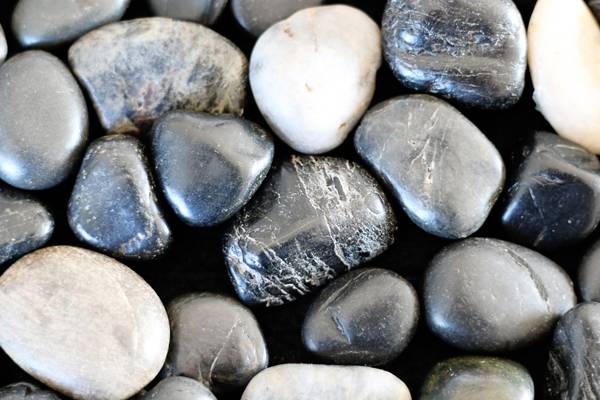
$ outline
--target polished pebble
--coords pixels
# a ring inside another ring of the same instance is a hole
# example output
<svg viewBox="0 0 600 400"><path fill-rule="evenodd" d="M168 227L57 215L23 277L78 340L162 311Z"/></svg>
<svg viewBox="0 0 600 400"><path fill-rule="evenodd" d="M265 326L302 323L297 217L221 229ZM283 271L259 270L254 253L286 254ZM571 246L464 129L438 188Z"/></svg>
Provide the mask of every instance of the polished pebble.
<svg viewBox="0 0 600 400"><path fill-rule="evenodd" d="M175 1L171 0L147 0L154 15L197 22L209 26L214 24L223 11L227 3L227 0L179 0Z"/></svg>
<svg viewBox="0 0 600 400"><path fill-rule="evenodd" d="M586 253L579 268L578 275L578 280L579 290L581 297L584 301L589 301L600 302L600 241L597 241Z"/></svg>
<svg viewBox="0 0 600 400"><path fill-rule="evenodd" d="M182 377L170 377L161 381L151 390L143 396L142 396L140 400L217 400L215 397L206 386L193 379Z"/></svg>
<svg viewBox="0 0 600 400"><path fill-rule="evenodd" d="M20 382L0 388L0 400L60 400L60 398L55 394L49 391L41 389L29 383L24 382Z"/></svg>
<svg viewBox="0 0 600 400"><path fill-rule="evenodd" d="M8 48L6 39L4 31L1 25L0 26L0 64L2 64L6 58L8 52Z"/></svg>
<svg viewBox="0 0 600 400"><path fill-rule="evenodd" d="M279 0L275 1L265 0L231 0L231 7L234 15L239 24L246 30L255 36L259 36L272 25L287 18L296 12L306 8L322 5L323 0Z"/></svg>

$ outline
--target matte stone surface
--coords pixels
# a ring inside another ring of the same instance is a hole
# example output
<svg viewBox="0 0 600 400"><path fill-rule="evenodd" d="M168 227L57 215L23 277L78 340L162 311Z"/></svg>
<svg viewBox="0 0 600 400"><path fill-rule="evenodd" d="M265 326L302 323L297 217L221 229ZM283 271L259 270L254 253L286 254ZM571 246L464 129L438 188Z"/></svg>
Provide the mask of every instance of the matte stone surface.
<svg viewBox="0 0 600 400"><path fill-rule="evenodd" d="M154 120L166 112L175 109L200 112L241 114L244 108L247 74L247 61L244 55L233 43L210 29L194 23L155 17L120 22L102 27L82 37L69 49L69 61L74 71L90 95L102 124L106 129L116 133L136 133L143 132L150 128Z"/></svg>
<svg viewBox="0 0 600 400"><path fill-rule="evenodd" d="M89 147L85 156L69 202L68 213L69 224L78 238L92 246L115 256L142 259L152 259L164 253L171 242L171 232L158 205L153 181L142 145L136 138L128 135L109 135L96 140Z"/></svg>
<svg viewBox="0 0 600 400"><path fill-rule="evenodd" d="M49 391L40 389L34 385L24 382L20 382L0 388L0 400L61 400L58 396Z"/></svg>
<svg viewBox="0 0 600 400"><path fill-rule="evenodd" d="M78 162L87 139L88 119L87 109L83 95L71 73L59 59L48 53L41 51L27 51L14 56L0 67L0 149L0 179L18 188L29 190L47 189L61 183L69 174Z"/></svg>
<svg viewBox="0 0 600 400"><path fill-rule="evenodd" d="M396 226L396 219L384 194L374 179L356 163L344 159L327 157L303 157L293 156L274 168L262 188L236 219L225 239L225 257L231 280L240 298L248 304L272 306L292 301L322 285L336 276L372 259L393 243Z"/></svg>
<svg viewBox="0 0 600 400"><path fill-rule="evenodd" d="M150 391L141 398L144 400L217 400L215 396L211 393L209 389L197 381L186 377L170 377L161 381Z"/></svg>
<svg viewBox="0 0 600 400"><path fill-rule="evenodd" d="M0 24L0 65L6 58L6 57L8 50L6 38L2 27Z"/></svg>
<svg viewBox="0 0 600 400"><path fill-rule="evenodd" d="M178 216L188 224L199 227L216 225L228 219L240 210L254 194L268 173L274 154L274 145L270 136L256 124L238 117L172 112L163 117L155 126L153 130L152 144L157 175L165 196Z"/></svg>
<svg viewBox="0 0 600 400"><path fill-rule="evenodd" d="M422 229L432 234L446 238L454 239L467 237L479 229L487 218L502 189L505 177L505 167L499 152L480 130L457 110L445 102L428 95L411 95L398 97L379 104L368 112L355 134L354 143L358 153L394 194L410 218Z"/></svg>
<svg viewBox="0 0 600 400"><path fill-rule="evenodd" d="M368 268L349 272L334 281L324 289L311 306L306 315L303 326L302 336L305 347L317 355L331 362L343 364L368 365L379 365L388 363L398 356L409 343L415 332L419 316L419 304L415 290L409 283L396 273L384 269Z"/></svg>
<svg viewBox="0 0 600 400"><path fill-rule="evenodd" d="M227 0L148 0L151 9L155 15L160 16L193 21L198 22L204 25L210 25L214 24L223 11L227 3Z"/></svg>
<svg viewBox="0 0 600 400"><path fill-rule="evenodd" d="M265 0L231 0L231 6L235 17L240 25L249 32L256 36L259 36L272 25L287 18L299 10L320 5L324 2L321 0L279 0L275 1Z"/></svg>
<svg viewBox="0 0 600 400"><path fill-rule="evenodd" d="M578 272L578 282L580 295L584 301L589 301L600 302L600 241L598 241L588 250L583 259Z"/></svg>
<svg viewBox="0 0 600 400"><path fill-rule="evenodd" d="M556 321L577 303L572 284L566 273L555 263L540 254L521 246L496 239L473 238L448 246L433 259L425 277L424 298L427 321L431 330L447 342L464 350L496 352L509 351L528 345L550 333Z"/></svg>
<svg viewBox="0 0 600 400"><path fill-rule="evenodd" d="M467 105L485 109L508 108L515 104L522 95L525 81L527 41L523 20L515 4L510 0L491 1L487 0L388 0L382 24L385 56L396 77L406 86L414 90L435 93Z"/></svg>
<svg viewBox="0 0 600 400"><path fill-rule="evenodd" d="M125 399L136 393L152 380L163 366L169 343L169 324L165 310L155 292L132 270L110 258L91 251L69 246L57 246L39 250L24 257L10 267L0 278L0 344L8 356L23 369L37 379L70 397L90 399Z"/></svg>

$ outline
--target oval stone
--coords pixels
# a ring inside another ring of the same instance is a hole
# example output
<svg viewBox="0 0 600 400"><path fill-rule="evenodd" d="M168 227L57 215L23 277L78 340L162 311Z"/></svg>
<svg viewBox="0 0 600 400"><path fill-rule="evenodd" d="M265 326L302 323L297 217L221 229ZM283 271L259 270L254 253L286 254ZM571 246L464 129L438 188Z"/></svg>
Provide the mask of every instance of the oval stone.
<svg viewBox="0 0 600 400"><path fill-rule="evenodd" d="M196 380L184 377L170 377L161 381L151 390L143 396L142 395L141 400L217 400L210 390Z"/></svg>
<svg viewBox="0 0 600 400"><path fill-rule="evenodd" d="M61 400L58 396L49 391L40 389L34 385L24 382L20 382L0 388L0 400Z"/></svg>
<svg viewBox="0 0 600 400"><path fill-rule="evenodd" d="M278 0L274 2L267 0L231 0L231 5L234 16L240 25L246 30L255 36L259 36L272 25L282 20L287 18L296 12L306 8L322 5L323 0Z"/></svg>
<svg viewBox="0 0 600 400"><path fill-rule="evenodd" d="M0 67L0 178L11 185L22 189L31 190L47 189L59 184L68 176L79 160L87 139L88 119L87 109L83 95L75 80L65 65L57 57L42 51L28 51L14 56Z"/></svg>
<svg viewBox="0 0 600 400"><path fill-rule="evenodd" d="M0 26L0 63L1 65L6 58L8 52L8 48L6 39L4 31L1 25Z"/></svg>
<svg viewBox="0 0 600 400"><path fill-rule="evenodd" d="M161 369L167 353L169 341L169 324L165 310L155 292L133 271L113 259L88 250L66 246L57 246L39 250L24 257L10 267L0 278L0 344L7 355L32 376L68 396L79 399L125 399L136 393L151 381Z"/></svg>
<svg viewBox="0 0 600 400"><path fill-rule="evenodd" d="M600 302L600 241L597 241L587 252L584 257L578 272L578 284L581 297L584 301L592 302Z"/></svg>
<svg viewBox="0 0 600 400"><path fill-rule="evenodd" d="M227 4L227 0L179 0L175 1L169 0L147 0L154 15L178 19L194 21L198 22L204 25L213 25L221 14Z"/></svg>

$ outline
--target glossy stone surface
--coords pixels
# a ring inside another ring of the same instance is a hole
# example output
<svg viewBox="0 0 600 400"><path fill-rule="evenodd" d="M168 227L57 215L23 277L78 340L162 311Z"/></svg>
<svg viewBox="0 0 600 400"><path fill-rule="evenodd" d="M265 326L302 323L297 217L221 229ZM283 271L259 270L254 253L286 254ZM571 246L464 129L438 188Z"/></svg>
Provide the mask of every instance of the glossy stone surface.
<svg viewBox="0 0 600 400"><path fill-rule="evenodd" d="M79 239L96 248L109 253L115 256L140 259L152 259L164 253L171 242L171 231L158 205L153 181L142 144L134 137L127 135L109 135L96 140L89 147L85 156L69 201L68 214L69 225Z"/></svg>
<svg viewBox="0 0 600 400"><path fill-rule="evenodd" d="M581 263L578 273L578 283L580 296L585 301L589 301L600 302L600 241L597 241L586 253Z"/></svg>
<svg viewBox="0 0 600 400"><path fill-rule="evenodd" d="M374 93L376 73L381 63L381 44L379 27L369 16L357 9L342 4L305 9L272 26L259 38L252 52L250 63L250 82L254 97L261 112L275 133L295 151L310 154L324 153L340 145L354 127L368 107Z"/></svg>
<svg viewBox="0 0 600 400"><path fill-rule="evenodd" d="M302 331L302 336L305 347L318 356L332 363L362 365L379 365L388 363L397 357L405 348L412 338L416 329L419 316L419 304L415 290L409 283L396 273L383 269L367 268L349 272L334 281L324 289L311 306L306 315Z"/></svg>
<svg viewBox="0 0 600 400"><path fill-rule="evenodd" d="M59 184L68 176L79 160L87 139L88 119L87 109L83 95L71 73L59 59L48 53L41 51L27 51L14 56L0 67L0 147L0 178L11 185L22 189L31 190L47 189Z"/></svg>
<svg viewBox="0 0 600 400"><path fill-rule="evenodd" d="M74 71L86 89L93 102L102 124L107 130L117 133L135 133L144 132L150 128L154 120L166 112L175 109L200 112L241 114L244 108L247 74L247 61L244 55L233 43L210 29L194 23L155 17L120 22L102 27L82 37L69 49L69 61Z"/></svg>
<svg viewBox="0 0 600 400"><path fill-rule="evenodd" d="M505 167L499 152L480 130L458 111L447 103L430 95L410 95L395 98L382 103L371 109L364 118L356 132L354 142L358 153L394 194L410 218L420 227L429 233L446 238L455 239L467 237L479 229L486 220L502 189L505 177Z"/></svg>
<svg viewBox="0 0 600 400"><path fill-rule="evenodd" d="M259 126L249 121L233 116L216 116L200 113L171 112L159 120L153 129L152 146L157 175L165 196L178 216L189 225L200 227L216 225L228 219L240 210L254 194L268 173L274 154L274 145L270 136Z"/></svg>
<svg viewBox="0 0 600 400"><path fill-rule="evenodd" d="M155 15L159 16L192 21L205 25L213 25L221 14L227 4L227 0L179 0L175 1L171 0L148 0L151 9Z"/></svg>
<svg viewBox="0 0 600 400"><path fill-rule="evenodd" d="M238 216L226 236L224 249L226 262L232 282L240 298L248 304L272 306L290 302L324 284L336 276L368 261L380 254L393 243L397 220L384 194L374 179L356 163L344 159L327 157L303 157L293 156L274 168L261 189L249 204Z"/></svg>
<svg viewBox="0 0 600 400"><path fill-rule="evenodd" d="M210 388L220 389L244 387L252 377L268 366L268 354L265 341L257 321L249 309L230 297L207 293L194 293L178 297L168 306L168 313L171 326L171 343L164 369L165 375L181 375L196 379Z"/></svg>
<svg viewBox="0 0 600 400"><path fill-rule="evenodd" d="M522 94L525 82L527 43L526 33L522 17L512 0L458 0L454 1L438 0L388 0L382 23L385 57L397 78L406 86L414 90L435 93L469 106L487 109L509 108L517 102Z"/></svg>
<svg viewBox="0 0 600 400"><path fill-rule="evenodd" d="M577 242L588 236L596 227L600 221L600 163L595 155L581 147L554 134L542 132L537 132L521 150L516 161L514 177L509 181L502 211L502 225L511 238L526 245L546 249L552 249Z"/></svg>
<svg viewBox="0 0 600 400"><path fill-rule="evenodd" d="M5 34L1 25L0 26L0 65L5 60L7 55L8 49Z"/></svg>
<svg viewBox="0 0 600 400"><path fill-rule="evenodd" d="M69 246L58 246L41 249L22 258L10 267L0 278L0 346L12 360L35 378L70 397L92 399L125 399L138 392L156 376L164 362L169 342L169 324L165 310L155 292L132 270L110 258L91 251Z"/></svg>
<svg viewBox="0 0 600 400"><path fill-rule="evenodd" d="M255 36L259 36L272 25L287 18L298 11L307 8L321 5L323 0L279 0L275 1L263 0L231 0L231 5L234 16L240 25L246 30Z"/></svg>
<svg viewBox="0 0 600 400"><path fill-rule="evenodd" d="M161 381L151 390L142 397L141 400L216 400L216 398L210 391L210 390L196 380L184 377L170 377Z"/></svg>
<svg viewBox="0 0 600 400"><path fill-rule="evenodd" d="M58 396L49 391L40 389L34 385L24 382L20 382L0 388L0 400L61 400Z"/></svg>
<svg viewBox="0 0 600 400"><path fill-rule="evenodd" d="M495 239L472 238L459 242L444 249L432 261L425 277L424 298L427 321L430 329L445 341L464 350L494 352L510 351L530 344L550 333L556 321L576 304L576 297L569 276L554 262L538 253L518 245Z"/></svg>

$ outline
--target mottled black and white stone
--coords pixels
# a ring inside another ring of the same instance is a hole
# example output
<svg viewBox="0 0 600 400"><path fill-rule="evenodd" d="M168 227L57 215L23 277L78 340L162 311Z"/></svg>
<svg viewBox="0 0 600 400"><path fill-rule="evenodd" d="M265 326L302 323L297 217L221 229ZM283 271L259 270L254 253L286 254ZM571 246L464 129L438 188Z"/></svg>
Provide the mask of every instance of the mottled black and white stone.
<svg viewBox="0 0 600 400"><path fill-rule="evenodd" d="M69 50L69 61L74 71L86 89L93 102L102 124L106 129L115 133L135 133L144 132L150 128L154 120L166 112L175 109L201 112L242 114L245 101L247 72L247 60L243 53L227 39L206 27L190 22L154 17L120 22L108 25L89 33L77 41Z"/></svg>
<svg viewBox="0 0 600 400"><path fill-rule="evenodd" d="M94 141L88 148L70 198L68 210L68 221L73 231L80 240L96 248L118 257L141 259L152 259L161 255L166 251L171 241L171 232L157 201L154 184L142 144L136 138L129 135L108 135Z"/></svg>
<svg viewBox="0 0 600 400"><path fill-rule="evenodd" d="M38 388L37 386L24 382L20 382L0 388L0 400L61 400L58 396L52 392Z"/></svg>
<svg viewBox="0 0 600 400"><path fill-rule="evenodd" d="M468 237L483 225L502 190L505 177L505 167L499 152L480 130L457 110L446 102L429 95L410 95L395 98L382 103L370 110L364 118L355 135L354 142L358 153L394 194L410 218L420 227L429 233L446 238L455 239Z"/></svg>
<svg viewBox="0 0 600 400"><path fill-rule="evenodd" d="M508 183L502 211L502 225L512 239L526 245L540 248L549 249L574 243L587 237L596 227L600 221L600 162L595 155L582 147L555 134L537 131L517 155L514 176Z"/></svg>
<svg viewBox="0 0 600 400"><path fill-rule="evenodd" d="M385 56L396 77L406 86L414 90L440 94L445 97L473 107L488 109L508 108L515 104L522 95L525 81L527 42L525 26L520 13L512 0L458 0L454 1L438 0L389 0L385 9L382 26Z"/></svg>
<svg viewBox="0 0 600 400"><path fill-rule="evenodd" d="M303 157L293 156L274 168L259 192L237 218L226 236L224 251L227 265L232 282L240 298L248 304L272 306L290 302L324 284L338 275L366 262L385 251L393 242L396 228L396 219L383 191L369 174L354 162L338 158L324 157Z"/></svg>
<svg viewBox="0 0 600 400"><path fill-rule="evenodd" d="M8 48L6 39L5 34L1 25L0 26L0 64L2 64L6 58L8 52Z"/></svg>
<svg viewBox="0 0 600 400"><path fill-rule="evenodd" d="M131 0L103 0L85 1L63 0L19 0L14 10L12 18L12 29L22 47L49 47L63 44L73 41L94 28L119 20L123 15Z"/></svg>
<svg viewBox="0 0 600 400"><path fill-rule="evenodd" d="M88 116L84 97L73 76L64 64L57 57L42 51L27 51L12 57L0 67L0 178L11 185L22 189L33 190L48 189L61 183L76 166L84 149L88 133Z"/></svg>
<svg viewBox="0 0 600 400"><path fill-rule="evenodd" d="M448 343L468 351L500 352L513 350L531 344L550 333L556 321L577 303L571 280L561 268L549 259L538 253L518 245L495 239L472 238L462 241L446 248L435 257L426 273L424 289L424 299L427 322L432 331Z"/></svg>
<svg viewBox="0 0 600 400"><path fill-rule="evenodd" d="M263 0L231 0L231 5L234 16L240 25L247 31L256 36L259 36L272 25L287 18L296 12L302 9L318 6L322 4L324 0L279 0L275 1Z"/></svg>
<svg viewBox="0 0 600 400"><path fill-rule="evenodd" d="M153 129L152 138L152 146L157 176L166 198L178 216L189 225L200 227L211 226L224 222L240 210L252 197L268 173L274 154L274 145L271 137L259 126L249 121L230 115L217 116L201 113L171 112L159 120Z"/></svg>
<svg viewBox="0 0 600 400"><path fill-rule="evenodd" d="M334 281L324 289L311 306L306 315L302 330L302 338L306 348L321 358L337 364L376 365L386 364L396 358L410 342L416 329L419 316L419 304L415 290L406 280L392 271L374 268L368 268L349 272Z"/></svg>
<svg viewBox="0 0 600 400"><path fill-rule="evenodd" d="M140 400L217 400L207 387L193 379L185 377L170 377L160 381L154 388L142 396L141 396Z"/></svg>
<svg viewBox="0 0 600 400"><path fill-rule="evenodd" d="M227 3L227 0L147 0L154 15L197 22L208 26L213 25L222 13Z"/></svg>
<svg viewBox="0 0 600 400"><path fill-rule="evenodd" d="M600 241L597 241L587 252L583 258L581 265L578 272L578 280L579 290L581 297L584 301L589 301L600 302Z"/></svg>

